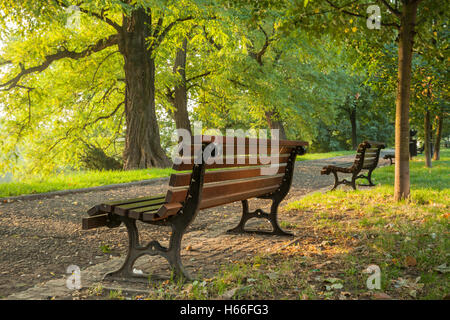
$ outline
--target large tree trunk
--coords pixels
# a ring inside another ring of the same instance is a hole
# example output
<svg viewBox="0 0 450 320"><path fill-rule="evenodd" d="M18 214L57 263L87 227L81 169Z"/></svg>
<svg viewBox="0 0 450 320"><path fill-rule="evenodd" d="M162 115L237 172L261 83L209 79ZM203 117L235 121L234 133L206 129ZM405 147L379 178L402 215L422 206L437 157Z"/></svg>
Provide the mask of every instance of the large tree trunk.
<svg viewBox="0 0 450 320"><path fill-rule="evenodd" d="M175 87L174 92L174 99L172 100L174 108L173 117L175 121L177 129L185 129L191 132L191 126L188 113L187 106L187 98L186 75L186 65L187 43L187 38L185 38L182 43L182 47L177 50L173 71L174 73L178 73L180 77L179 81Z"/></svg>
<svg viewBox="0 0 450 320"><path fill-rule="evenodd" d="M349 114L350 118L352 133L352 149L355 150L356 150L358 146L357 137L357 133L356 114L356 110L354 109L352 109Z"/></svg>
<svg viewBox="0 0 450 320"><path fill-rule="evenodd" d="M428 107L425 113L424 126L424 147L425 161L426 167L430 168L432 167L431 158L431 152L430 148L431 144L431 139L430 135L431 135L430 117L430 113L428 109Z"/></svg>
<svg viewBox="0 0 450 320"><path fill-rule="evenodd" d="M410 193L409 149L409 116L411 73L412 53L418 1L405 0L401 16L401 25L399 35L398 68L398 85L396 101L395 145L395 153L396 155L395 168L394 199L398 201L409 197Z"/></svg>
<svg viewBox="0 0 450 320"><path fill-rule="evenodd" d="M442 135L443 117L443 112L441 111L436 117L437 122L436 137L434 151L433 160L440 160L440 144Z"/></svg>
<svg viewBox="0 0 450 320"><path fill-rule="evenodd" d="M267 111L265 113L268 124L270 129L275 129L279 130L279 139L283 140L287 139L285 130L284 126L282 122L279 118L279 116L277 112L269 111L271 112Z"/></svg>
<svg viewBox="0 0 450 320"><path fill-rule="evenodd" d="M124 64L126 84L126 103L125 107L126 119L126 135L124 155L124 170L154 167L170 167L170 161L160 144L160 137L155 108L155 62L149 49L147 39L152 35L149 26L151 22L151 15L141 8L132 12L130 16L123 16L124 27L119 44L119 49L124 58Z"/></svg>

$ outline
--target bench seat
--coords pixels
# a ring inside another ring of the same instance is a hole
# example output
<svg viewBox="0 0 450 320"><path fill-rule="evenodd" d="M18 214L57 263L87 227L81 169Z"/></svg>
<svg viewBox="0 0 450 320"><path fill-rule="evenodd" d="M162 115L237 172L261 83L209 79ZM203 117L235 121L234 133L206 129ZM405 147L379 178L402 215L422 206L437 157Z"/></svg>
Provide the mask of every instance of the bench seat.
<svg viewBox="0 0 450 320"><path fill-rule="evenodd" d="M86 230L104 226L111 228L117 227L124 223L127 228L129 239L128 253L124 263L119 270L106 274L105 278L116 280L140 280L148 281L148 276L135 274L132 269L136 259L145 254L162 256L167 259L176 276L191 278L182 265L180 254L181 239L190 223L194 220L199 210L215 207L241 200L243 211L239 225L227 231L233 233L252 232L283 236L293 235L281 229L277 219L278 206L288 193L291 186L296 156L304 154L307 143L302 141L278 140L266 140L246 138L201 136L195 136L188 145L180 144L179 158L175 159L173 169L177 171L189 170L189 172L178 172L171 175L167 192L163 194L101 203L88 210L88 217L82 218L82 227ZM157 241L152 241L145 246L140 245L136 221L156 225L170 226L172 230L168 248L164 247ZM267 218L272 226L272 231L253 231L244 228L247 221L252 218ZM247 201L252 198L272 199L271 211L267 213L260 209L250 212ZM265 148L261 150L261 140ZM253 148L256 141L258 148Z"/></svg>

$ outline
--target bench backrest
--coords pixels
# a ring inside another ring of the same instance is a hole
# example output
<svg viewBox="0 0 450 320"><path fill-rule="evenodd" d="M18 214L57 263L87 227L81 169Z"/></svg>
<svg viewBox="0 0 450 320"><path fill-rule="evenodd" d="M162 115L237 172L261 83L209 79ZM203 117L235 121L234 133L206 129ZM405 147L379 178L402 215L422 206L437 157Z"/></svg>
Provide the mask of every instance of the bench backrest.
<svg viewBox="0 0 450 320"><path fill-rule="evenodd" d="M369 170L371 169L375 169L378 164L381 149L385 148L385 144L381 142L369 141L365 141L358 146L358 147L354 165L357 170L365 169Z"/></svg>
<svg viewBox="0 0 450 320"><path fill-rule="evenodd" d="M302 141L278 140L278 141L247 138L208 136L197 136L192 139L190 147L181 144L180 154L185 152L172 168L178 171L193 170L196 162L203 156L202 162L204 163L203 185L198 209L203 209L250 198L264 196L274 192L279 188L286 176L289 161L295 163L296 154L302 154L302 148L308 144ZM185 201L188 194L188 190L192 182L192 172L171 174L166 200L169 205L177 206ZM269 169L270 165L275 161L279 163Z"/></svg>

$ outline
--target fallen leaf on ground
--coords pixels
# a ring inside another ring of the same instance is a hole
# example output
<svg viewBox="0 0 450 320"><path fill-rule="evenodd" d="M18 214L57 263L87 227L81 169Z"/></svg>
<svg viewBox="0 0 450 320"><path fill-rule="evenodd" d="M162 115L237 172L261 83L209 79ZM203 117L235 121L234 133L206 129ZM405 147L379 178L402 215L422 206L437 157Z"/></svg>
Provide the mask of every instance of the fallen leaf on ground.
<svg viewBox="0 0 450 320"><path fill-rule="evenodd" d="M238 289L239 288L234 288L229 290L228 290L224 292L221 296L222 299L231 299L234 295Z"/></svg>
<svg viewBox="0 0 450 320"><path fill-rule="evenodd" d="M385 293L375 293L371 296L375 299L378 300L392 300L393 298L389 295Z"/></svg>
<svg viewBox="0 0 450 320"><path fill-rule="evenodd" d="M413 267L417 265L417 261L414 257L410 256L408 256L405 258L405 262L406 266L411 267Z"/></svg>

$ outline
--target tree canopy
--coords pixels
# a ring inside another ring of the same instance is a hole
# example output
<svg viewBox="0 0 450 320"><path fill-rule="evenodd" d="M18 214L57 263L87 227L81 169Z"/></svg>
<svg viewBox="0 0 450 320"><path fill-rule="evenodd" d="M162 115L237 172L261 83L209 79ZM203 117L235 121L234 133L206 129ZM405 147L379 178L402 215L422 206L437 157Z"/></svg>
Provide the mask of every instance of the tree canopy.
<svg viewBox="0 0 450 320"><path fill-rule="evenodd" d="M448 90L446 86L448 75L448 4L430 1L380 0L374 3L336 0L258 1L230 1L194 0L172 1L91 0L15 1L6 0L0 8L0 171L21 174L40 174L57 170L87 168L82 159L94 151L108 163L128 169L170 165L169 152L175 128L191 128L194 121L202 121L204 129L279 129L284 138L311 141L311 150L324 151L355 148L357 143L365 139L385 141L393 147L395 132L401 129L403 142L405 126L394 128L402 105L408 106L406 122L417 128L420 136L424 138L423 121L427 109L436 119L431 128L438 133L439 121L448 115ZM399 79L399 58L405 14L415 14L414 43L411 54L411 104L407 94L399 96ZM445 124L439 132L445 138L447 130ZM417 5L416 11L409 13L411 4Z"/></svg>

